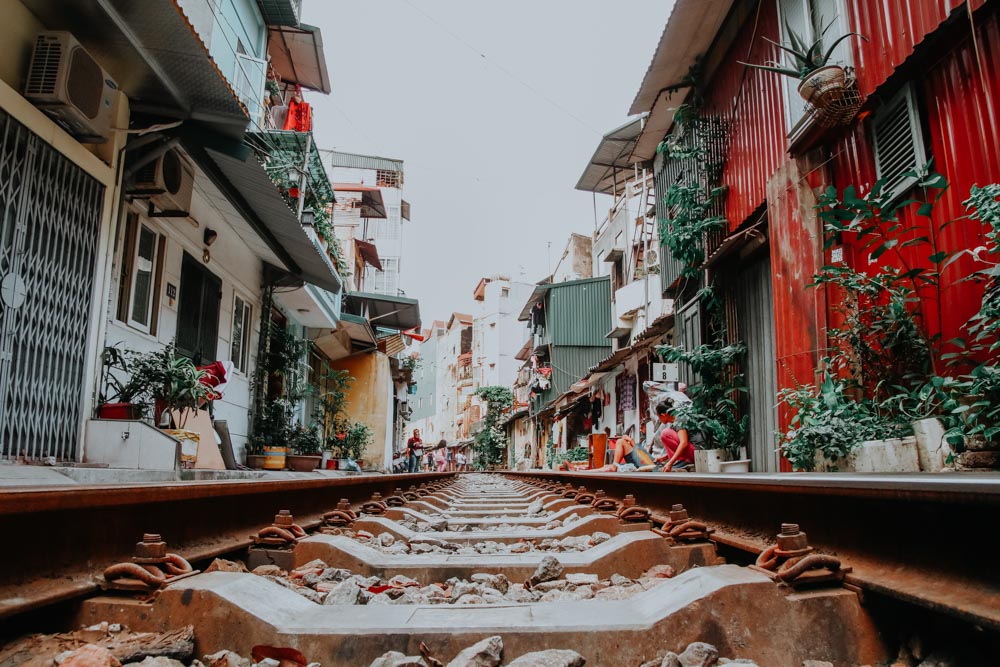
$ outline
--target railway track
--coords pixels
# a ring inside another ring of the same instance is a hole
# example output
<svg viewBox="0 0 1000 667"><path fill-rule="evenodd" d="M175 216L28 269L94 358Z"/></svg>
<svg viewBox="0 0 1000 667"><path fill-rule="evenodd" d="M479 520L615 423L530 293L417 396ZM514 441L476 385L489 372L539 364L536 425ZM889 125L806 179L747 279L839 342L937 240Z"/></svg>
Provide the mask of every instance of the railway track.
<svg viewBox="0 0 1000 667"><path fill-rule="evenodd" d="M811 659L842 665L876 664L898 656L902 624L916 632L944 628L991 648L1000 632L1000 598L991 551L974 540L991 523L1000 499L1000 485L986 477L926 477L622 475L539 472L484 475L419 474L279 482L205 482L63 489L22 489L0 492L0 527L7 538L0 583L0 614L10 632L119 624L141 632L178 633L191 623L197 656L229 649L248 656L259 646L289 647L323 665L371 665L389 650L447 663L469 647L495 654L501 641L504 665L534 653L570 648L592 665L640 665L706 641L728 658L748 658L760 665L800 665ZM574 664L567 654L547 653L543 664ZM231 565L210 564L217 557L246 562L253 574ZM66 627L53 627L57 605ZM211 571L193 576L187 566ZM169 561L167 550L184 558Z"/></svg>

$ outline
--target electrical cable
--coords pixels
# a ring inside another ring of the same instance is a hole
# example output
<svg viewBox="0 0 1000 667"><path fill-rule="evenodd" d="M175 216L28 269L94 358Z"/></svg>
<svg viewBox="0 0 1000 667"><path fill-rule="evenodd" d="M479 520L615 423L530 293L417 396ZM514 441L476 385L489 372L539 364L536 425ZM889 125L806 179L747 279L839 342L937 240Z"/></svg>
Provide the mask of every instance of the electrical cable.
<svg viewBox="0 0 1000 667"><path fill-rule="evenodd" d="M451 30L425 11L408 0L401 1L420 14L426 19L485 61L491 64L503 73L555 108L571 118L586 129L599 136L604 136L601 132L591 127L587 123L560 104L537 89L522 79L498 62L488 57L485 53L456 33Z"/></svg>

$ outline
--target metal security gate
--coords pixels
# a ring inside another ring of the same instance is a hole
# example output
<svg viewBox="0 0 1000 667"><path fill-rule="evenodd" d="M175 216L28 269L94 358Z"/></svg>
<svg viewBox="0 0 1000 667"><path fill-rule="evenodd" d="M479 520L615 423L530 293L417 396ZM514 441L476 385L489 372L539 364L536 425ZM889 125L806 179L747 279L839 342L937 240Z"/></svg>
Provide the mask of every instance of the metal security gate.
<svg viewBox="0 0 1000 667"><path fill-rule="evenodd" d="M51 455L61 460L74 460L82 417L81 410L85 386L84 371L95 268L95 260L104 187L19 123L0 110L0 459L37 459Z"/></svg>
<svg viewBox="0 0 1000 667"><path fill-rule="evenodd" d="M749 446L752 470L760 472L778 472L778 458L776 453L774 432L777 427L776 412L776 383L775 332L771 267L770 259L766 254L744 267L738 275L734 287L740 340L747 346L746 369L745 375L748 392L747 408L750 418Z"/></svg>

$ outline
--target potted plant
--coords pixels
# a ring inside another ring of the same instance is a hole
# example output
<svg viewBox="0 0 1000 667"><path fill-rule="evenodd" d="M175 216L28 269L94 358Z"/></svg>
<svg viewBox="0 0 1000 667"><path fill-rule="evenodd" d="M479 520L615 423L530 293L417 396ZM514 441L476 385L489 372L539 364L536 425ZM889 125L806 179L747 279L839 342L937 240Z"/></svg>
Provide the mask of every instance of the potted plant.
<svg viewBox="0 0 1000 667"><path fill-rule="evenodd" d="M367 448L374 440L374 433L368 425L360 422L355 422L350 424L346 424L328 440L328 447L338 460L338 468L347 469L352 461L357 461L363 456Z"/></svg>
<svg viewBox="0 0 1000 667"><path fill-rule="evenodd" d="M831 62L835 49L844 41L855 36L866 39L858 33L850 32L838 37L824 51L823 44L824 37L834 24L832 20L812 43L808 43L800 36L786 25L789 44L782 44L763 38L792 57L791 67L778 62L769 62L763 65L747 63L739 63L755 69L772 72L800 80L798 91L804 100L820 110L842 99L847 86L847 74L843 67Z"/></svg>
<svg viewBox="0 0 1000 667"><path fill-rule="evenodd" d="M208 387L203 383L204 371L199 371L191 360L177 353L173 341L160 350L144 354L135 353L128 355L131 375L137 382L144 384L155 405L155 419L160 426L168 425L175 415L179 418L179 423L174 424L178 428L183 428L190 413L197 411L208 397Z"/></svg>
<svg viewBox="0 0 1000 667"><path fill-rule="evenodd" d="M144 379L129 372L128 361L128 352L116 346L107 346L102 353L102 389L99 396L97 412L97 419L128 420L142 419L147 407L137 400L149 391Z"/></svg>
<svg viewBox="0 0 1000 667"><path fill-rule="evenodd" d="M590 453L587 447L578 446L567 450L563 455L563 459L567 464L568 469L573 470L585 470L590 468Z"/></svg>
<svg viewBox="0 0 1000 667"><path fill-rule="evenodd" d="M266 89L268 93L268 97L271 106L282 106L284 102L281 93L278 83L273 79L268 79L266 82Z"/></svg>
<svg viewBox="0 0 1000 667"><path fill-rule="evenodd" d="M293 453L286 456L286 465L291 470L301 472L310 472L315 470L319 464L322 457L321 452L324 446L315 423L309 426L299 424L291 429L288 439L288 446Z"/></svg>

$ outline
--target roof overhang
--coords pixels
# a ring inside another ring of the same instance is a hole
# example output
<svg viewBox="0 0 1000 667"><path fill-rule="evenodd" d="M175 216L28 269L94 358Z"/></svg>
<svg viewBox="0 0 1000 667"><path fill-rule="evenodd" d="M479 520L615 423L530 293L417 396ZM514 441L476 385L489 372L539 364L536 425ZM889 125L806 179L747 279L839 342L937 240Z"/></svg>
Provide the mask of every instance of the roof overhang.
<svg viewBox="0 0 1000 667"><path fill-rule="evenodd" d="M384 270L378 255L377 247L373 243L356 239L354 241L356 245L357 251L365 263L380 271Z"/></svg>
<svg viewBox="0 0 1000 667"><path fill-rule="evenodd" d="M212 58L192 24L175 0L92 0L88 2L67 2L63 0L21 0L48 30L69 30L111 76L128 97L132 112L170 118L196 120L231 138L240 138L250 122L248 113Z"/></svg>
<svg viewBox="0 0 1000 667"><path fill-rule="evenodd" d="M331 86L327 69L321 31L318 27L302 24L297 26L281 25L268 25L268 52L271 58L271 65L282 81L327 94L331 93Z"/></svg>
<svg viewBox="0 0 1000 667"><path fill-rule="evenodd" d="M648 113L641 135L637 139L631 161L645 161L654 159L657 147L672 126L674 114L687 95L689 88L686 79L690 68L710 49L736 0L676 0L651 62L629 111L632 115Z"/></svg>
<svg viewBox="0 0 1000 667"><path fill-rule="evenodd" d="M365 318L370 324L376 327L403 331L415 328L420 326L419 302L414 299L362 292L353 292L345 296L344 312Z"/></svg>
<svg viewBox="0 0 1000 667"><path fill-rule="evenodd" d="M311 192L311 197L306 200L315 202L322 206L336 201L333 189L314 139L311 132L298 132L291 130L269 130L262 132L253 132L247 133L246 141L258 152L265 164L265 169L277 170L283 174L305 167L307 174L307 193Z"/></svg>
<svg viewBox="0 0 1000 667"><path fill-rule="evenodd" d="M268 244L285 265L290 273L303 281L335 293L342 290L341 278L326 252L314 237L305 230L261 165L253 156L252 152L242 147L232 150L206 145L205 137L192 132L182 135L182 145L216 186Z"/></svg>
<svg viewBox="0 0 1000 667"><path fill-rule="evenodd" d="M552 286L549 284L544 284L542 285L536 285L523 308L518 317L518 321L526 321L529 319L530 313L535 304L542 300L546 291Z"/></svg>
<svg viewBox="0 0 1000 667"><path fill-rule="evenodd" d="M576 186L578 190L614 195L622 193L626 181L631 178L633 169L632 152L641 133L646 113L639 117L632 120L604 135L588 165L581 176Z"/></svg>
<svg viewBox="0 0 1000 667"><path fill-rule="evenodd" d="M266 24L270 25L277 25L294 26L299 24L299 18L301 10L301 0L257 0L258 5L264 18Z"/></svg>
<svg viewBox="0 0 1000 667"><path fill-rule="evenodd" d="M333 361L346 357L359 352L365 352L377 349L377 343L375 334L368 322L364 318L344 313L341 317L336 329L326 329L312 332L314 342L320 350Z"/></svg>

